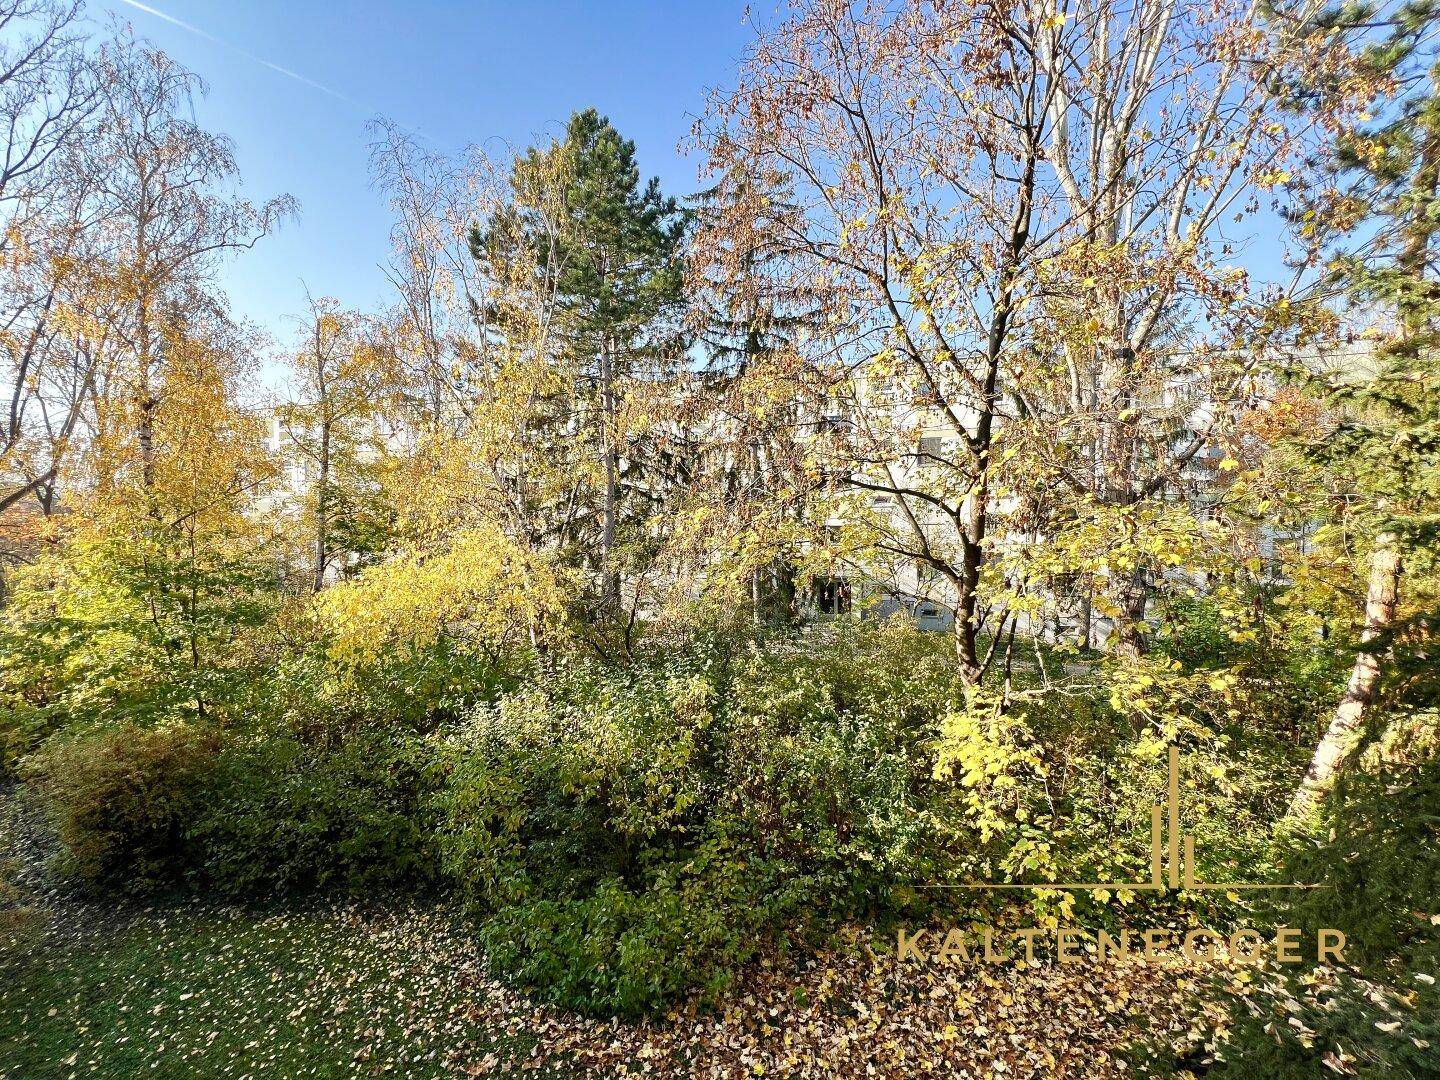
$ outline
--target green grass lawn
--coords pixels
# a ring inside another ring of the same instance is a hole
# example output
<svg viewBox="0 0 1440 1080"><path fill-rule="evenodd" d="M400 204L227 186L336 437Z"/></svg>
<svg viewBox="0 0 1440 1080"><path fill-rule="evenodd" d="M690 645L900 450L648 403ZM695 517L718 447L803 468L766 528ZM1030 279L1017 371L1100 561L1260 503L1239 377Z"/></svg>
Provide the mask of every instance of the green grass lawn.
<svg viewBox="0 0 1440 1080"><path fill-rule="evenodd" d="M235 910L187 908L140 913L115 925L51 935L0 951L0 1076L28 1080L46 1077L234 1077L447 1076L469 1067L525 1058L534 1037L486 1030L472 1001L485 995L479 955L464 936L433 915L418 913L365 917L334 911L258 915Z"/></svg>
<svg viewBox="0 0 1440 1080"><path fill-rule="evenodd" d="M47 923L7 945L6 919L17 908L0 906L0 1078L143 1078L465 1077L509 1073L533 1077L706 1076L991 1076L1037 1077L1116 1077L1130 1074L1120 1051L1136 1042L1138 1021L1185 1022L1178 1002L1193 991L1193 979L1163 966L1046 968L945 965L898 973L893 940L852 927L820 955L754 965L713 1009L689 1001L645 1022L588 1017L540 1005L488 976L471 931L442 909L318 907L280 912L219 907L188 899L143 910L107 909L48 894Z"/></svg>

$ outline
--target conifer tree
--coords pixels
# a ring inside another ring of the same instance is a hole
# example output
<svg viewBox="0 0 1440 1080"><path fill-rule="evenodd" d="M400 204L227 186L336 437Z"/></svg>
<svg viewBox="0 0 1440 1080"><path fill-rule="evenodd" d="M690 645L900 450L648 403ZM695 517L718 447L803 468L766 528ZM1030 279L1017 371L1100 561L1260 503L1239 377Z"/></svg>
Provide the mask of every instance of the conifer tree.
<svg viewBox="0 0 1440 1080"><path fill-rule="evenodd" d="M800 585L793 533L805 514L806 480L800 436L806 390L795 358L805 337L821 326L821 304L791 273L776 235L799 214L781 175L733 168L724 172L713 186L694 197L695 234L689 251L691 322L706 364L696 388L706 433L714 432L707 472L719 485L715 494L730 510L736 528L748 533L750 607L756 624L785 624L795 619Z"/></svg>
<svg viewBox="0 0 1440 1080"><path fill-rule="evenodd" d="M614 614L621 601L621 539L645 477L646 462L643 447L626 435L625 404L631 389L655 378L681 356L682 247L687 216L673 199L662 195L657 178L642 185L633 142L623 139L607 118L590 109L572 115L564 139L522 155L515 163L513 185L521 197L516 208L471 233L472 253L482 261L504 259L506 244L521 243L532 247L537 271L553 291L555 338L578 379L573 426L595 452L601 466L596 510L600 533L597 548L600 610ZM523 197L536 176L550 181L563 177L560 222L541 222L523 206L547 201Z"/></svg>
<svg viewBox="0 0 1440 1080"><path fill-rule="evenodd" d="M1350 488L1354 525L1365 541L1367 590L1360 645L1347 686L1292 804L1292 814L1304 814L1331 784L1355 744L1368 713L1386 689L1434 662L1426 651L1440 612L1422 587L1406 598L1407 582L1419 584L1434 562L1433 549L1440 517L1440 282L1437 278L1437 242L1440 238L1440 55L1434 39L1440 28L1440 8L1425 0L1388 7L1333 7L1322 20L1336 35L1359 35L1348 87L1319 85L1301 88L1312 99L1362 86L1372 88L1371 120L1344 132L1333 146L1332 182L1316 193L1303 219L1305 235L1328 260L1329 277L1355 307L1383 319L1371 371L1359 380L1352 371L1330 378L1323 392L1340 419L1334 426L1305 438L1307 454Z"/></svg>

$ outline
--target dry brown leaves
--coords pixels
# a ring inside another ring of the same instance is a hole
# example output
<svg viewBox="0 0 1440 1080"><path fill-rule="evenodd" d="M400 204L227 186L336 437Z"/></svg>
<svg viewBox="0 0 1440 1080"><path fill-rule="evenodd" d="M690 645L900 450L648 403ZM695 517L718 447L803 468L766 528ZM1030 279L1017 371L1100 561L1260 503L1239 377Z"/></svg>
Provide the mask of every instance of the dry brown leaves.
<svg viewBox="0 0 1440 1080"><path fill-rule="evenodd" d="M474 980L475 1008L508 1034L539 1039L526 1061L492 1056L462 1065L467 1075L585 1071L591 1075L853 1077L1102 1077L1130 1075L1118 1052L1138 1038L1140 1021L1173 1038L1183 1033L1185 1010L1178 1007L1193 989L1199 973L1194 965L1095 962L983 965L896 963L893 940L872 939L857 931L841 948L792 965L767 963L746 974L713 1012L687 1005L654 1022L597 1021L531 1005L523 996L481 976Z"/></svg>

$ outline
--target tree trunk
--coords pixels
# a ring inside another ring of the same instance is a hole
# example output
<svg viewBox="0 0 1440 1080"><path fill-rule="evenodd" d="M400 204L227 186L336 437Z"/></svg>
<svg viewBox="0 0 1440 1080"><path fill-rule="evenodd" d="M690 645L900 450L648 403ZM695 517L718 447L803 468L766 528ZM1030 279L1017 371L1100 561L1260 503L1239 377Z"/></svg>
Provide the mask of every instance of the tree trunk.
<svg viewBox="0 0 1440 1080"><path fill-rule="evenodd" d="M1396 611L1402 564L1396 537L1390 532L1378 535L1370 558L1365 620L1360 640L1361 645L1343 697L1329 726L1316 749L1307 772L1291 803L1290 817L1300 817L1309 813L1332 784L1341 764L1352 749L1355 737L1374 698L1381 670L1381 658L1378 650L1368 647L1392 625Z"/></svg>
<svg viewBox="0 0 1440 1080"><path fill-rule="evenodd" d="M773 602L779 624L785 626L793 626L797 617L797 599L796 572L794 564L783 558L776 561L774 572L775 585Z"/></svg>
<svg viewBox="0 0 1440 1080"><path fill-rule="evenodd" d="M327 421L321 425L316 504L316 524L313 590L317 594L324 586L324 577L328 561L328 483L330 467L330 425Z"/></svg>
<svg viewBox="0 0 1440 1080"><path fill-rule="evenodd" d="M1148 574L1143 566L1137 566L1125 584L1121 599L1121 614L1116 631L1117 646L1119 655L1132 659L1142 656L1146 650L1145 629L1145 612L1150 590Z"/></svg>
<svg viewBox="0 0 1440 1080"><path fill-rule="evenodd" d="M1289 814L1296 819L1311 813L1333 783L1338 770L1351 751L1369 706L1373 703L1381 670L1380 650L1368 647L1394 623L1403 566L1396 535L1386 530L1376 536L1370 558L1365 617L1360 648L1343 697L1314 754L1306 774L1291 803ZM1440 190L1440 135L1432 122L1423 126L1419 165L1410 187L1415 200L1407 224L1408 237L1397 261L1399 269L1423 290L1401 291L1397 307L1403 337L1410 338L1425 331L1433 303L1433 282L1427 279L1432 241L1438 227L1431 211ZM1438 85L1432 72L1432 91Z"/></svg>
<svg viewBox="0 0 1440 1080"><path fill-rule="evenodd" d="M771 574L771 566L760 565L753 568L751 574L751 591L752 621L755 626L762 627L768 622L766 578ZM760 451L757 443L752 443L749 448L750 493L751 497L764 490L764 475ZM747 340L747 357L753 355L750 350L753 344L753 332Z"/></svg>
<svg viewBox="0 0 1440 1080"><path fill-rule="evenodd" d="M604 483L602 514L601 556L602 560L602 608L608 612L618 610L620 603L620 574L614 563L613 550L616 536L618 511L618 454L615 442L616 407L614 385L613 355L608 343L602 349L600 360L600 379Z"/></svg>
<svg viewBox="0 0 1440 1080"><path fill-rule="evenodd" d="M978 618L978 590L983 552L979 544L962 539L962 562L959 575L960 585L954 624L954 632L957 657L964 683L968 686L978 683L983 674L983 667L979 655Z"/></svg>
<svg viewBox="0 0 1440 1080"><path fill-rule="evenodd" d="M154 487L154 412L157 405L152 384L154 360L152 317L153 296L149 262L148 227L149 185L145 182L142 187L140 207L135 230L137 286L137 393L138 397L137 438L141 464L141 477L144 490L149 493ZM141 170L142 181L146 174Z"/></svg>
<svg viewBox="0 0 1440 1080"><path fill-rule="evenodd" d="M148 301L142 301L138 357L138 398L137 439L141 463L141 478L143 487L147 493L154 488L154 413L158 403L152 389L153 365L148 307Z"/></svg>

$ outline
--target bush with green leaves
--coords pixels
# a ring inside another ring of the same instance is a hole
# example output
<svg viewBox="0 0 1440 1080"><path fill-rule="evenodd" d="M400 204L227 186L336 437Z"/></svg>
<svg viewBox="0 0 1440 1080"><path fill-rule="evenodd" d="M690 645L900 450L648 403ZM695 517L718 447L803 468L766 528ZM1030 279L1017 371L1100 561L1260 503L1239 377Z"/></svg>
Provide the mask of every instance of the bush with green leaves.
<svg viewBox="0 0 1440 1080"><path fill-rule="evenodd" d="M1248 720L1248 691L1230 670L1189 669L1166 655L1151 655L1127 661L1105 660L1062 682L1008 689L1002 693L976 690L941 719L935 764L962 807L948 817L957 832L958 846L934 879L948 883L981 880L1014 885L1052 881L1145 882L1150 876L1151 810L1167 798L1170 745L1178 745L1183 829L1196 838L1199 879L1215 881L1264 880L1275 872L1271 831L1305 765L1295 749L1264 731L1258 738ZM1222 893L1158 894L1120 888L1108 890L1037 893L1031 900L1038 912L1082 925L1112 926L1140 906L1160 915L1197 916L1216 926L1231 918Z"/></svg>
<svg viewBox="0 0 1440 1080"><path fill-rule="evenodd" d="M1308 740L1318 718L1331 709L1343 689L1350 665L1347 651L1319 637L1319 618L1312 612L1292 610L1285 594L1253 586L1243 597L1249 608L1243 620L1213 599L1171 594L1162 595L1162 615L1155 642L1155 652L1178 662L1188 671L1228 672L1244 690L1248 701L1246 724L1263 727L1279 736Z"/></svg>
<svg viewBox="0 0 1440 1080"><path fill-rule="evenodd" d="M1386 755L1342 777L1324 805L1324 816L1313 834L1290 835L1283 859L1289 880L1324 885L1287 900L1270 913L1273 920L1307 928L1334 927L1343 930L1349 940L1347 955L1357 962L1372 964L1407 955L1416 948L1440 948L1440 756L1431 751L1418 759L1406 760L1404 755ZM1432 713L1418 721L1432 732L1440 734L1440 717Z"/></svg>
<svg viewBox="0 0 1440 1080"><path fill-rule="evenodd" d="M495 965L548 999L596 1012L648 1010L691 988L715 988L758 949L823 932L849 919L922 921L955 895L919 886L978 880L1141 880L1147 872L1149 809L1165 785L1164 737L1175 734L1186 745L1187 825L1221 881L1228 865L1266 866L1269 825L1300 764L1271 730L1247 730L1244 687L1229 668L1191 670L1163 653L1125 668L1100 666L1056 688L1012 688L1009 712L996 715L993 697L961 691L948 641L901 622L841 621L802 633L752 639L702 636L618 666L559 652L506 669L465 657L438 638L430 652L337 666L299 610L268 625L274 661L250 722L147 728L101 724L50 742L26 768L60 828L70 869L84 877L142 885L188 880L231 896L266 896L306 889L438 888L454 894L480 922ZM1058 914L1105 922L1120 899L1088 895Z"/></svg>
<svg viewBox="0 0 1440 1080"><path fill-rule="evenodd" d="M59 844L58 870L79 881L141 890L190 881L233 895L262 895L326 885L349 891L427 884L435 878L431 831L421 805L426 783L426 747L420 738L372 729L349 733L331 745L307 745L285 730L269 730L243 735L194 724L149 729L122 722L53 741L26 762L25 777L52 821Z"/></svg>
<svg viewBox="0 0 1440 1080"><path fill-rule="evenodd" d="M1240 979L1216 977L1193 998L1197 1008L1186 1037L1174 1046L1159 1040L1136 1045L1126 1056L1138 1075L1191 1077L1195 1075L1296 1080L1332 1075L1421 1080L1440 1073L1440 993L1428 976L1411 971L1367 973L1329 966L1295 969L1271 965ZM1223 1019L1217 1030L1213 1004L1197 1015L1205 1001L1219 1002ZM1440 956L1431 950L1424 969L1434 971Z"/></svg>
<svg viewBox="0 0 1440 1080"><path fill-rule="evenodd" d="M671 999L696 990L709 1001L729 984L734 972L771 943L807 935L806 909L816 895L776 866L711 841L694 850L683 862L662 865L640 882L627 883L617 878L604 878L587 894L573 898L540 900L499 909L483 924L481 935L492 965L534 990L543 999L588 1012L640 1015Z"/></svg>
<svg viewBox="0 0 1440 1080"><path fill-rule="evenodd" d="M426 885L434 880L435 870L429 823L420 806L426 793L426 745L416 735L370 728L351 732L330 746L307 745L288 731L272 731L228 740L205 779L186 831L191 874L220 891L237 895L261 895L323 887L352 892Z"/></svg>
<svg viewBox="0 0 1440 1080"><path fill-rule="evenodd" d="M1309 941L1322 927L1346 934L1345 965L1293 968L1273 965L1249 979L1217 978L1196 1001L1207 1012L1190 1029L1207 1034L1176 1047L1152 1046L1136 1052L1153 1072L1172 1073L1202 1069L1209 1075L1306 1077L1329 1074L1381 1077L1426 1077L1440 1074L1440 756L1435 756L1436 717L1423 714L1377 718L1377 727L1387 730L1383 753L1361 754L1324 802L1322 819L1283 834L1278 860L1286 880L1323 887L1270 894L1250 915L1258 927L1296 926ZM1224 1018L1216 1035L1215 1010Z"/></svg>
<svg viewBox="0 0 1440 1080"><path fill-rule="evenodd" d="M487 921L494 962L556 1001L587 1009L637 1011L691 987L712 986L764 943L858 914L891 909L898 893L927 878L949 838L936 807L947 789L932 779L928 743L935 712L954 688L941 643L903 628L840 625L806 640L774 641L729 652L702 648L622 671L582 662L561 667L529 689L503 697L445 733L436 765L443 776L435 798L440 856L445 876Z"/></svg>
<svg viewBox="0 0 1440 1080"><path fill-rule="evenodd" d="M70 737L53 739L26 762L22 773L48 813L59 842L59 867L65 873L85 881L138 888L179 878L194 859L187 835L205 797L207 782L217 763L221 740L211 728L191 723L149 728L125 721Z"/></svg>

